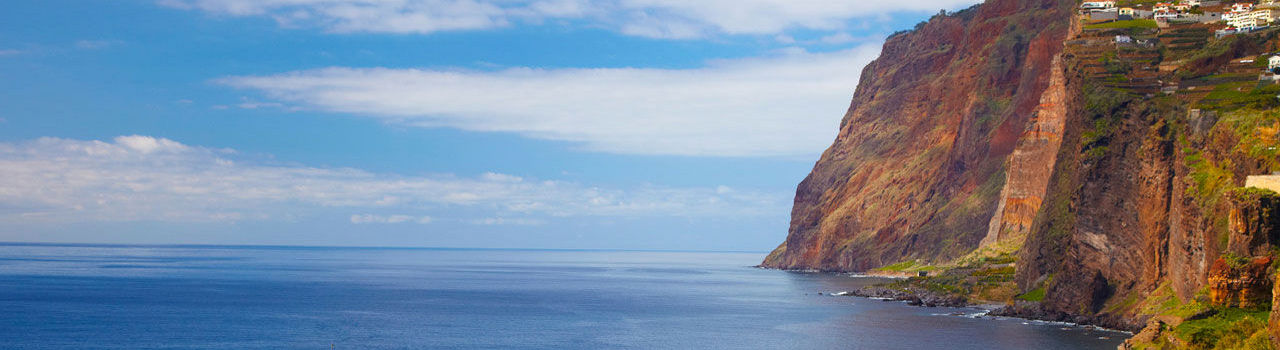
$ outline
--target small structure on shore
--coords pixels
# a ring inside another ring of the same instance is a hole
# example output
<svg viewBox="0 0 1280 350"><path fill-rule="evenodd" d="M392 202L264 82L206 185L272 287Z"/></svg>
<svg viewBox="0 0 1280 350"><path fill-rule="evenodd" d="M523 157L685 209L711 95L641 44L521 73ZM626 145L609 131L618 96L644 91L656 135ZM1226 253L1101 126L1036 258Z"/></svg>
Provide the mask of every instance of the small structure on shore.
<svg viewBox="0 0 1280 350"><path fill-rule="evenodd" d="M1252 187L1271 190L1273 191L1280 192L1280 175L1272 174L1274 175L1255 175L1246 177L1245 187Z"/></svg>

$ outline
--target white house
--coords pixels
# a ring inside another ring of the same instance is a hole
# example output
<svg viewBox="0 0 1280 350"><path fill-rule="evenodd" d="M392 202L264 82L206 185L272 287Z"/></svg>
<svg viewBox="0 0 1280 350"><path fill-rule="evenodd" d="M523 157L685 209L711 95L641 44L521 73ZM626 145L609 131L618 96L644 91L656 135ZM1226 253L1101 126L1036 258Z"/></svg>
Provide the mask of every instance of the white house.
<svg viewBox="0 0 1280 350"><path fill-rule="evenodd" d="M1187 5L1188 6L1201 6L1201 1L1199 0L1183 0L1182 3Z"/></svg>
<svg viewBox="0 0 1280 350"><path fill-rule="evenodd" d="M1096 9L1106 9L1115 7L1115 1L1086 1L1081 4L1080 8L1085 10Z"/></svg>
<svg viewBox="0 0 1280 350"><path fill-rule="evenodd" d="M1268 60L1268 70L1273 70L1277 68L1280 68L1280 56L1271 56Z"/></svg>
<svg viewBox="0 0 1280 350"><path fill-rule="evenodd" d="M1267 26L1276 19L1275 10L1266 9L1248 12L1234 12L1223 15L1223 19L1229 27L1237 28L1243 31L1248 31Z"/></svg>
<svg viewBox="0 0 1280 350"><path fill-rule="evenodd" d="M1248 12L1253 11L1254 5L1253 3L1236 3L1232 5L1231 10L1233 12Z"/></svg>
<svg viewBox="0 0 1280 350"><path fill-rule="evenodd" d="M1153 17L1157 20L1165 20L1176 19L1180 16L1177 12L1169 11L1159 11L1155 12Z"/></svg>
<svg viewBox="0 0 1280 350"><path fill-rule="evenodd" d="M1170 3L1156 3L1153 7L1153 11L1158 12L1167 12L1172 10L1172 8L1170 8L1174 5Z"/></svg>

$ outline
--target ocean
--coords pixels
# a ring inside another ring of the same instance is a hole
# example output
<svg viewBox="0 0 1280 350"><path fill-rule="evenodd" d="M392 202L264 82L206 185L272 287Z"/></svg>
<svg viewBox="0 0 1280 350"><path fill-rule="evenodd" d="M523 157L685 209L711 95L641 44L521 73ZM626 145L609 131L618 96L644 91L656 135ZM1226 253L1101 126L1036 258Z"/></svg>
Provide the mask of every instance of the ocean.
<svg viewBox="0 0 1280 350"><path fill-rule="evenodd" d="M935 349L1115 349L1127 334L1052 323L977 317L978 309L912 307L902 303L818 294L850 290L878 280L834 274L788 272L751 268L764 257L757 253L269 247L215 246L143 246L4 244L0 246L0 349Z"/></svg>

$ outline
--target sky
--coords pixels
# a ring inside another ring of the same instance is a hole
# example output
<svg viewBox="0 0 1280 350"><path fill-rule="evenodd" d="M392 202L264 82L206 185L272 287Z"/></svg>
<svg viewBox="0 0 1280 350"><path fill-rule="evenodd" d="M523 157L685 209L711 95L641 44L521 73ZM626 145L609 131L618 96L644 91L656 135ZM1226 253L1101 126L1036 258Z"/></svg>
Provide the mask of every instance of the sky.
<svg viewBox="0 0 1280 350"><path fill-rule="evenodd" d="M832 140L864 66L877 56L885 37L940 12L971 6L974 0L854 1L760 0L38 0L0 1L0 242L187 244L769 251L786 237L793 191Z"/></svg>

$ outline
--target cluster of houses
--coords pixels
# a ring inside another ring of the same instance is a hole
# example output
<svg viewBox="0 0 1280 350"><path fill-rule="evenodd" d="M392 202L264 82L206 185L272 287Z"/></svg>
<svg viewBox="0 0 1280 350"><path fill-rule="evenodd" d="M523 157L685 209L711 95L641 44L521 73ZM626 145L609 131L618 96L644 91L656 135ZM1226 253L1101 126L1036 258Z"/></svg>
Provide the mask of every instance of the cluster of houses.
<svg viewBox="0 0 1280 350"><path fill-rule="evenodd" d="M1222 15L1223 19L1228 25L1228 30L1249 31L1269 26L1271 22L1275 20L1278 11L1270 8L1264 9L1255 9L1253 4L1245 3L1232 4L1231 12Z"/></svg>
<svg viewBox="0 0 1280 350"><path fill-rule="evenodd" d="M1219 36L1251 31L1266 27L1280 18L1280 3L1275 0L1262 0L1260 4L1248 3L1233 3L1227 6L1216 0L1182 0L1178 2L1164 2L1153 4L1149 9L1140 4L1130 7L1117 7L1115 1L1085 1L1080 6L1081 14L1094 21L1142 19L1154 19L1160 26L1166 26L1170 22L1197 23L1225 23L1226 27L1218 32Z"/></svg>
<svg viewBox="0 0 1280 350"><path fill-rule="evenodd" d="M1207 23L1220 21L1222 13L1216 12L1192 11L1200 8L1220 5L1220 1L1212 0L1183 0L1176 3L1163 2L1152 5L1149 9L1142 5L1137 5L1130 7L1117 7L1115 1L1087 1L1080 5L1081 14L1086 15L1092 20L1114 20L1153 19L1159 22L1172 21L1199 22Z"/></svg>

